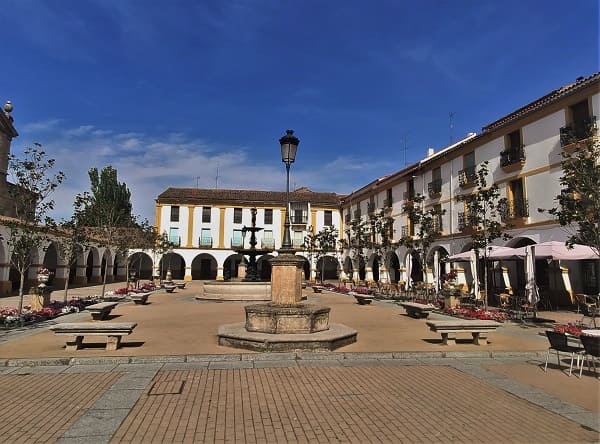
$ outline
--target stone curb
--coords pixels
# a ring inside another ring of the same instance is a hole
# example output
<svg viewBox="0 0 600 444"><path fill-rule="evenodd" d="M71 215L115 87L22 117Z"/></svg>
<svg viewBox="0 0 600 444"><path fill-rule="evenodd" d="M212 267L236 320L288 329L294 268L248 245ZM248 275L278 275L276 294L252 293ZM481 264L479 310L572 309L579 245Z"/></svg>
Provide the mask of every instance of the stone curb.
<svg viewBox="0 0 600 444"><path fill-rule="evenodd" d="M519 351L451 351L429 352L385 352L327 353L311 353L307 352L287 353L228 354L143 356L103 357L75 357L0 359L0 367L68 366L75 365L139 364L170 363L222 362L245 361L316 361L320 360L335 361L393 360L416 359L484 359L527 358L537 358L545 356L547 350L525 352Z"/></svg>

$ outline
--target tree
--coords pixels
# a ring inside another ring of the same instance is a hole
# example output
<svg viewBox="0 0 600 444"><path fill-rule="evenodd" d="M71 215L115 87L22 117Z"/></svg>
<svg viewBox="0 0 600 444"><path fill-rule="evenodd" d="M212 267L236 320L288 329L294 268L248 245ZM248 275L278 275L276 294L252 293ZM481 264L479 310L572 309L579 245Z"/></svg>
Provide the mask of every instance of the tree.
<svg viewBox="0 0 600 444"><path fill-rule="evenodd" d="M320 278L322 284L324 279L325 265L325 258L330 252L335 252L339 233L337 228L332 226L326 226L315 235L317 249L316 254L317 263L321 258L321 274Z"/></svg>
<svg viewBox="0 0 600 444"><path fill-rule="evenodd" d="M426 261L427 255L431 246L441 235L442 230L441 221L441 217L445 214L445 210L434 207L426 208L424 204L425 197L418 193L411 201L408 201L403 205L403 209L407 214L411 224L418 229L413 235L405 235L401 237L400 244L411 250L417 251L421 268L425 271L424 278L426 293L428 298L427 277L427 268Z"/></svg>
<svg viewBox="0 0 600 444"><path fill-rule="evenodd" d="M513 226L501 219L506 219L508 204L507 198L500 198L500 191L497 183L487 187L487 177L489 173L488 161L484 161L479 167L476 173L475 182L476 187L473 193L456 196L456 201L464 203L466 212L465 227L469 229L473 247L478 263L480 251L483 250L484 268L484 291L485 295L484 302L486 310L488 304L487 253L487 247L492 244L494 240L501 238L507 241L511 236L506 232Z"/></svg>
<svg viewBox="0 0 600 444"><path fill-rule="evenodd" d="M165 230L159 237L154 249L154 253L158 255L162 258L168 252L173 249L174 245L170 240L168 235ZM162 280L163 272L163 263L161 259L160 275L160 279Z"/></svg>
<svg viewBox="0 0 600 444"><path fill-rule="evenodd" d="M600 143L597 138L590 138L583 142L578 142L576 151L570 152L563 151L561 165L563 173L560 178L561 192L555 199L559 205L555 208L551 209L547 212L556 217L561 226L565 228L569 236L566 245L580 244L590 246L600 258ZM540 209L543 213L546 210Z"/></svg>
<svg viewBox="0 0 600 444"><path fill-rule="evenodd" d="M371 233L371 249L381 258L383 266L383 271L387 274L387 264L385 263L387 252L396 247L397 243L393 242L394 228L393 229L394 219L383 210L382 210L377 213L370 215ZM386 279L390 278L386 275Z"/></svg>
<svg viewBox="0 0 600 444"><path fill-rule="evenodd" d="M344 248L348 250L348 254L351 260L353 269L353 274L352 278L355 282L359 280L358 274L360 269L360 265L365 262L365 250L372 246L370 233L368 225L366 221L358 219L353 219L345 232L347 238L343 240L342 244Z"/></svg>
<svg viewBox="0 0 600 444"><path fill-rule="evenodd" d="M61 221L58 225L57 230L57 236L54 242L56 247L57 255L62 259L66 266L66 273L64 291L64 302L66 303L68 299L68 294L71 266L76 263L78 257L89 245L90 240L88 231L82 223L82 212L86 206L86 196L78 194L75 198L74 205L74 212L70 219Z"/></svg>
<svg viewBox="0 0 600 444"><path fill-rule="evenodd" d="M111 166L107 166L100 172L95 168L88 170L91 184L91 194L86 192L82 196L86 204L82 212L82 222L90 227L93 239L101 246L107 249L116 247L122 251L124 240L128 238L127 231L137 227L135 218L132 214L132 206L130 202L131 194L125 183L118 182L117 171ZM102 296L105 292L106 282L109 262L107 260L104 265L104 273L102 285Z"/></svg>
<svg viewBox="0 0 600 444"><path fill-rule="evenodd" d="M22 314L25 278L27 272L32 264L34 250L48 241L50 237L49 232L55 224L48 214L54 207L54 201L49 197L64 179L64 173L60 171L52 176L55 160L48 158L38 142L32 147L25 148L22 160L10 153L9 157L9 170L14 184L8 187L9 196L14 204L15 218L5 222L9 229L8 245L10 261L20 275L18 313Z"/></svg>

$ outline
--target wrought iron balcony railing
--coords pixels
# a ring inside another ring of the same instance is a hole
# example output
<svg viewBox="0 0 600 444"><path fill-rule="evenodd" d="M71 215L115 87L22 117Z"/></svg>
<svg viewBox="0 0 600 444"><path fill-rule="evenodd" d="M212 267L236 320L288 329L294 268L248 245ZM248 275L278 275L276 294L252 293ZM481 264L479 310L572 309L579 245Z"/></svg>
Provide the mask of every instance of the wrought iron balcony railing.
<svg viewBox="0 0 600 444"><path fill-rule="evenodd" d="M408 237L409 235L409 227L407 225L403 225L402 227L401 225L401 237Z"/></svg>
<svg viewBox="0 0 600 444"><path fill-rule="evenodd" d="M306 225L308 221L308 217L305 215L299 216L295 215L291 215L290 220L291 220L291 224L300 225Z"/></svg>
<svg viewBox="0 0 600 444"><path fill-rule="evenodd" d="M560 128L560 142L563 147L579 141L584 140L595 135L597 132L597 122L595 116L591 116L590 118L574 122L570 125Z"/></svg>
<svg viewBox="0 0 600 444"><path fill-rule="evenodd" d="M441 179L437 179L433 181L428 183L428 192L430 197L434 197L439 195L440 193L441 195L442 185L442 181Z"/></svg>
<svg viewBox="0 0 600 444"><path fill-rule="evenodd" d="M465 186L474 183L477 175L476 172L475 166L471 166L459 171L458 175L459 181L459 185L461 186Z"/></svg>
<svg viewBox="0 0 600 444"><path fill-rule="evenodd" d="M525 161L525 155L524 148L521 144L520 146L512 147L505 150L500 153L500 161L501 167L505 167Z"/></svg>
<svg viewBox="0 0 600 444"><path fill-rule="evenodd" d="M504 204L500 212L503 219L525 218L529 216L528 201L527 199L514 199Z"/></svg>
<svg viewBox="0 0 600 444"><path fill-rule="evenodd" d="M265 249L273 249L275 244L274 241L274 239L262 239L261 242L261 247Z"/></svg>
<svg viewBox="0 0 600 444"><path fill-rule="evenodd" d="M459 231L465 231L465 230L473 227L475 221L472 218L469 212L459 212L458 215L458 227Z"/></svg>
<svg viewBox="0 0 600 444"><path fill-rule="evenodd" d="M212 236L201 236L199 239L199 244L201 247L205 247L212 248L213 240L212 241Z"/></svg>

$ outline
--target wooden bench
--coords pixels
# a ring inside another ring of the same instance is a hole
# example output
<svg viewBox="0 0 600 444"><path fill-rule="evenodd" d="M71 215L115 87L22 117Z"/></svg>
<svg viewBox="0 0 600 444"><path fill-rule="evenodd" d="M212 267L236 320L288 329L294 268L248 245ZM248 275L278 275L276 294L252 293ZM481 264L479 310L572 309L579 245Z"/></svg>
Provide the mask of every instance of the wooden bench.
<svg viewBox="0 0 600 444"><path fill-rule="evenodd" d="M136 304L142 305L147 303L149 293L129 293L129 298Z"/></svg>
<svg viewBox="0 0 600 444"><path fill-rule="evenodd" d="M430 312L436 309L436 307L432 305L424 304L413 302L404 302L399 304L406 310L408 316L415 318L427 318Z"/></svg>
<svg viewBox="0 0 600 444"><path fill-rule="evenodd" d="M444 320L428 321L426 322L431 331L441 333L442 340L442 344L445 345L456 343L456 333L471 333L474 345L481 345L480 341L486 339L486 332L494 331L503 324L490 320L469 320L457 319L455 320ZM484 344L488 342L485 340Z"/></svg>
<svg viewBox="0 0 600 444"><path fill-rule="evenodd" d="M93 304L86 307L86 310L90 311L93 320L97 321L100 320L105 320L108 316L114 307L118 306L118 302L100 302L102 303Z"/></svg>
<svg viewBox="0 0 600 444"><path fill-rule="evenodd" d="M107 336L106 351L118 350L122 337L131 334L137 323L89 323L64 323L53 326L49 328L57 335L69 336L66 343L66 350L70 351L81 349L84 336Z"/></svg>

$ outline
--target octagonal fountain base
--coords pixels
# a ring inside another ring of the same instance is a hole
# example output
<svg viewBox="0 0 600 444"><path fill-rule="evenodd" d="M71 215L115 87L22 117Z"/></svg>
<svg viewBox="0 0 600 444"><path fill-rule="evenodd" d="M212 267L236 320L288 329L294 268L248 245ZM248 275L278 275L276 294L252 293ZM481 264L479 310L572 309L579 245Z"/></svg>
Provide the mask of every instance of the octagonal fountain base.
<svg viewBox="0 0 600 444"><path fill-rule="evenodd" d="M265 304L259 304L249 305L245 307L246 317L246 322L245 326L246 330L253 332L276 334L303 334L314 333L327 330L329 327L329 318L330 308L328 307L311 304L283 304L267 303Z"/></svg>
<svg viewBox="0 0 600 444"><path fill-rule="evenodd" d="M307 351L331 351L343 346L356 342L357 331L342 324L330 324L327 330L311 333L291 334L254 332L246 330L244 323L224 324L218 328L218 341L219 345L261 352L284 352Z"/></svg>
<svg viewBox="0 0 600 444"><path fill-rule="evenodd" d="M254 282L232 281L208 281L203 283L203 290L202 295L197 295L195 299L204 300L229 301L246 301L250 302L267 301L271 299L271 282Z"/></svg>

